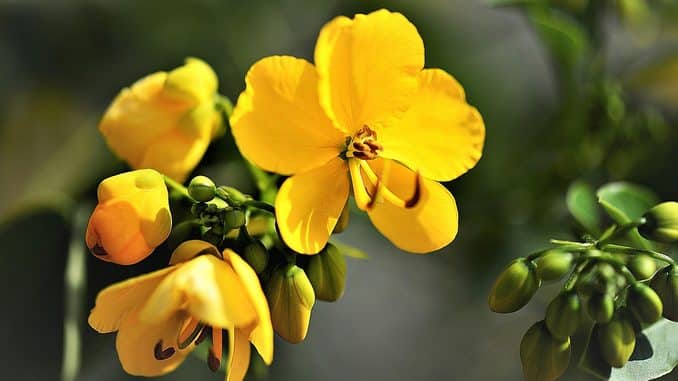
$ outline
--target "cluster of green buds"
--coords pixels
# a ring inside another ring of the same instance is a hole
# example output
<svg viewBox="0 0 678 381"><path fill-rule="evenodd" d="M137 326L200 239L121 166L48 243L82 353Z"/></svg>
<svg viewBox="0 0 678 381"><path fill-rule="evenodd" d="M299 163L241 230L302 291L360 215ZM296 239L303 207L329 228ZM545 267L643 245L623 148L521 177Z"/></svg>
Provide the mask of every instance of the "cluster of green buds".
<svg viewBox="0 0 678 381"><path fill-rule="evenodd" d="M671 257L656 250L619 244L633 242L629 237L632 232L655 242L668 243L678 240L678 202L665 202L652 207L636 220L611 226L596 239L587 234L582 242L551 240L554 247L536 252L526 257L514 260L496 279L489 295L489 305L492 312L511 313L525 307L543 283L561 280L569 274L560 291L547 307L544 320L535 323L524 336L520 346L520 353L525 379L529 381L551 381L560 377L569 366L571 354L571 339L579 329L591 331L588 351L597 350L598 354L610 367L621 368L628 362L634 350L637 337L642 331L663 318L678 322L678 265ZM638 236L643 242L651 243Z"/></svg>
<svg viewBox="0 0 678 381"><path fill-rule="evenodd" d="M170 249L182 242L192 239L200 239L211 243L220 249L229 248L239 253L258 275L270 306L272 325L279 336L291 343L299 343L305 339L310 321L311 312L316 300L334 302L343 295L346 275L346 264L344 256L336 246L330 243L318 254L310 256L296 253L286 245L278 235L275 222L273 205L256 200L234 188L226 186L218 186L207 176L196 176L190 182L184 194L191 202L190 213L187 219L175 225L169 238Z"/></svg>

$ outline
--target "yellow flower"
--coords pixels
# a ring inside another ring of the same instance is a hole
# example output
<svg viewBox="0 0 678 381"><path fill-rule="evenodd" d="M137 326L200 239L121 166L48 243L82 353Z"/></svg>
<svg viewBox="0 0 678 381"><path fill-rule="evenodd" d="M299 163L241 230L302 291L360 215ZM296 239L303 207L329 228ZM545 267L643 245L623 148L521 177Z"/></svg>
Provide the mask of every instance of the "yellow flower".
<svg viewBox="0 0 678 381"><path fill-rule="evenodd" d="M464 90L453 77L439 69L424 69L424 46L416 28L401 14L380 10L367 15L357 14L354 19L339 17L324 26L319 35L315 50L315 66L305 60L287 56L276 56L265 58L254 64L247 74L245 91L241 94L230 120L235 139L244 156L265 170L291 176L282 186L276 200L277 221L284 241L294 250L308 254L317 253L324 247L338 219L352 188L358 207L366 211L377 229L397 246L409 252L424 253L439 249L452 241L457 234L458 216L454 197L437 181L449 181L461 175L474 166L480 158L484 139L484 125L480 114L465 101Z"/></svg>
<svg viewBox="0 0 678 381"><path fill-rule="evenodd" d="M251 342L267 364L271 363L273 355L273 333L268 306L257 276L248 264L228 248L221 255L213 245L203 241L187 241L178 247L172 255L170 267L113 285L100 292L88 320L90 326L100 333L118 332L116 338L116 347L122 367L130 374L149 377L163 375L176 369L190 352L207 336L211 336L212 343L208 357L208 365L214 372L219 368L222 354L223 329L228 331L229 353L226 380L243 380L249 365Z"/></svg>
<svg viewBox="0 0 678 381"><path fill-rule="evenodd" d="M136 169L149 168L155 169L176 180L182 182L201 160L211 140L221 132L221 116L215 108L214 100L217 89L217 77L209 65L199 59L188 58L185 65L170 72L157 72L139 80L129 88L123 89L110 106L101 120L99 128L112 151Z"/></svg>
<svg viewBox="0 0 678 381"><path fill-rule="evenodd" d="M155 248L166 240L171 230L172 224L167 191L163 176L155 170L145 169L123 173L103 180L98 187L98 198L99 202L90 218L86 234L86 243L92 254L103 260L125 265L134 264L146 258Z"/></svg>

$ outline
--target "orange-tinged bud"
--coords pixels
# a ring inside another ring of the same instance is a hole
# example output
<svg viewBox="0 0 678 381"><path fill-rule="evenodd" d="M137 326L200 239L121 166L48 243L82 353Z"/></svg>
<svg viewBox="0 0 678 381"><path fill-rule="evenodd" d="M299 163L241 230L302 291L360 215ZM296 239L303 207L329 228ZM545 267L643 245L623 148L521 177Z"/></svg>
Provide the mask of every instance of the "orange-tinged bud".
<svg viewBox="0 0 678 381"><path fill-rule="evenodd" d="M215 109L215 97L217 93L217 78L211 67L199 59L188 58L183 66L169 72L157 72L139 80L129 88L123 89L108 108L100 123L99 128L112 151L136 169L149 168L155 169L176 180L182 182L200 161L212 139L222 131L222 122L220 113Z"/></svg>
<svg viewBox="0 0 678 381"><path fill-rule="evenodd" d="M90 218L86 234L86 243L92 254L103 260L124 265L134 264L144 259L159 245L166 240L171 230L172 223L168 200L168 195L163 176L155 170L143 169L124 173L108 178L101 182L98 188L98 198L99 202Z"/></svg>

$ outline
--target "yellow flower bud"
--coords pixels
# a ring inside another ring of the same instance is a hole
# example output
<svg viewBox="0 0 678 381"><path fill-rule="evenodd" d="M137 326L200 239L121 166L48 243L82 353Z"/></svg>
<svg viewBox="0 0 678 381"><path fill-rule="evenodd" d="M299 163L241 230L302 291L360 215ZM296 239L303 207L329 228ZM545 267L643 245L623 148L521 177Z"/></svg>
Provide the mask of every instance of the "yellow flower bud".
<svg viewBox="0 0 678 381"><path fill-rule="evenodd" d="M267 287L266 294L270 307L272 321L274 330L285 340L291 343L298 343L304 340L308 330L312 308L315 302L315 295L311 283L302 269L294 265L289 265L275 271L272 276Z"/></svg>
<svg viewBox="0 0 678 381"><path fill-rule="evenodd" d="M648 212L644 214L645 222L638 227L638 231L646 238L654 241L668 243L678 240L678 202L673 201L661 203L651 208Z"/></svg>
<svg viewBox="0 0 678 381"><path fill-rule="evenodd" d="M636 339L632 321L626 312L620 310L608 323L598 325L595 329L602 356L608 364L614 367L621 368L627 363L635 347Z"/></svg>
<svg viewBox="0 0 678 381"><path fill-rule="evenodd" d="M166 240L171 230L172 224L168 200L168 194L162 174L150 169L144 169L121 174L108 178L101 182L98 188L98 198L99 202L90 218L86 234L86 243L91 252L100 259L119 264L127 265L136 263L144 259L159 245Z"/></svg>
<svg viewBox="0 0 678 381"><path fill-rule="evenodd" d="M571 343L569 337L564 340L559 339L553 336L546 327L544 321L540 321L529 328L522 340L520 346L520 354L525 381L553 381L559 378L567 368L570 361L571 353Z"/></svg>
<svg viewBox="0 0 678 381"><path fill-rule="evenodd" d="M334 245L328 243L326 247L318 254L310 257L307 271L309 279L315 291L316 297L321 300L333 302L338 300L343 294L345 286L346 272L346 265L345 258Z"/></svg>
<svg viewBox="0 0 678 381"><path fill-rule="evenodd" d="M112 151L136 169L149 168L155 169L182 183L202 158L211 140L221 132L221 115L214 107L214 99L217 89L217 78L212 69L203 61L193 58L188 58L185 65L170 72L157 72L139 80L129 88L123 89L108 108L100 123L99 128Z"/></svg>

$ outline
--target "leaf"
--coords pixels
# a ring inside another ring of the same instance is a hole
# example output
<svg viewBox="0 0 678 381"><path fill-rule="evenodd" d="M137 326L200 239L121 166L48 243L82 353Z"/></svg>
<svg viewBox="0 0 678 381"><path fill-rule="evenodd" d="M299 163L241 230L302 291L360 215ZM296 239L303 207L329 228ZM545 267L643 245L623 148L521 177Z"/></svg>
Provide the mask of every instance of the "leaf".
<svg viewBox="0 0 678 381"><path fill-rule="evenodd" d="M357 248L340 242L335 239L333 239L331 243L336 246L343 255L356 259L366 260L369 259L368 255L362 250Z"/></svg>
<svg viewBox="0 0 678 381"><path fill-rule="evenodd" d="M663 319L646 329L637 337L635 349L629 362L622 368L612 368L606 364L600 355L597 340L590 340L579 367L602 380L613 381L646 381L655 379L669 373L678 366L678 323ZM595 327L590 337L595 337Z"/></svg>
<svg viewBox="0 0 678 381"><path fill-rule="evenodd" d="M597 192L598 201L610 217L619 224L625 224L639 219L649 209L658 203L659 199L650 189L634 184L623 182L613 182L600 187ZM653 244L641 237L637 230L634 229L629 232L628 236L636 243L647 249L651 249Z"/></svg>
<svg viewBox="0 0 678 381"><path fill-rule="evenodd" d="M600 217L598 211L597 199L593 190L587 183L580 181L576 181L570 185L566 197L566 203L569 211L578 223L588 232L596 236L600 234Z"/></svg>
<svg viewBox="0 0 678 381"><path fill-rule="evenodd" d="M572 69L589 48L588 40L585 32L580 25L573 19L562 13L554 12L547 8L539 7L532 7L528 13L529 17L542 39L544 43L556 60L568 68Z"/></svg>

